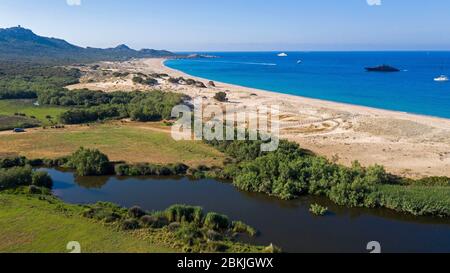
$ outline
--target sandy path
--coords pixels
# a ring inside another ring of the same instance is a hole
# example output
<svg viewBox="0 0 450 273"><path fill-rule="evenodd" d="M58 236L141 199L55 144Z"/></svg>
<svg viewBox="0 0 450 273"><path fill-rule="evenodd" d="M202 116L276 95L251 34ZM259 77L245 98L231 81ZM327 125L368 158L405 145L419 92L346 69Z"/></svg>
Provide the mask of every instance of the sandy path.
<svg viewBox="0 0 450 273"><path fill-rule="evenodd" d="M230 100L228 104L241 108L262 105L280 105L281 130L282 137L299 143L305 148L347 165L356 159L364 165L380 164L385 166L391 172L412 177L442 175L450 176L450 120L446 119L424 116L320 100L277 93L217 82L215 87L200 88L184 85L172 84L165 80L161 80L157 88L188 94L191 98L204 97L206 104L219 104L213 98L214 94L220 91L226 92ZM180 77L196 79L207 84L209 80L191 76L179 71L163 66L164 59L145 59L119 63L101 63L102 71L138 73L150 74L155 73L166 73L173 77ZM83 83L69 87L70 89L85 88L109 92L119 90L131 91L136 90L147 90L153 88L137 85L132 83L130 76L118 79L106 76L98 76L98 72L86 70L87 78Z"/></svg>

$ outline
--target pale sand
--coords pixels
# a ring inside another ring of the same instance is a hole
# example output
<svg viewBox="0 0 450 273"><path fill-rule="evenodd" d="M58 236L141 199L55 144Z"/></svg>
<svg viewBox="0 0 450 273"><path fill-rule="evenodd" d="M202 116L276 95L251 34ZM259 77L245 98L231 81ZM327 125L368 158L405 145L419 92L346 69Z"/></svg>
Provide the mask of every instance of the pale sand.
<svg viewBox="0 0 450 273"><path fill-rule="evenodd" d="M176 85L160 79L160 83L156 88L187 94L193 98L198 97L204 97L207 104L220 104L213 99L214 94L220 91L226 92L230 100L227 104L231 104L238 107L264 105L279 105L281 109L281 119L282 137L299 143L302 147L346 165L350 165L352 161L358 160L364 165L380 164L385 166L387 170L393 173L410 177L433 176L450 176L450 120L346 104L288 95L216 82L216 87L200 88L184 85ZM118 63L105 62L100 64L101 68L95 72L87 67L81 68L87 73L81 83L67 88L72 89L86 88L108 92L120 90L126 91L139 90L149 90L154 88L133 84L131 80L132 76L117 78L110 75L112 71L126 71L132 73L166 73L173 77L180 77L196 79L207 84L209 80L191 76L164 66L164 59L147 59Z"/></svg>

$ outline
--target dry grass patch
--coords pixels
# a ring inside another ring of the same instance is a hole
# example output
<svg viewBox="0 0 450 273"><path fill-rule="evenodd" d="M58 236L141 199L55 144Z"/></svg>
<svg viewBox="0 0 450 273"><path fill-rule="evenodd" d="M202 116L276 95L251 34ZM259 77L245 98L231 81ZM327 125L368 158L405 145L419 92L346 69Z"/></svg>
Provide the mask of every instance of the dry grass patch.
<svg viewBox="0 0 450 273"><path fill-rule="evenodd" d="M82 146L88 148L96 148L106 154L112 161L125 161L131 163L139 163L143 162L165 164L179 162L194 166L202 164L207 165L222 165L225 156L213 148L201 142L187 141L174 141L170 135L170 128L159 123L112 122L105 124L97 124L89 126L72 126L62 129L32 130L23 134L6 134L0 135L0 154L19 154L31 158L54 158L69 155Z"/></svg>

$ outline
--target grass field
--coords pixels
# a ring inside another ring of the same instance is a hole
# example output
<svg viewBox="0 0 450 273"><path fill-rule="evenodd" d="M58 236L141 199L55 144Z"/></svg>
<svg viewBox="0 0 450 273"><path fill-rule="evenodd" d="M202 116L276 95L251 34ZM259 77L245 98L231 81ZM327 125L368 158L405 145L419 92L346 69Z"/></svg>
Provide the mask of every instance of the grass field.
<svg viewBox="0 0 450 273"><path fill-rule="evenodd" d="M179 162L194 166L201 164L221 166L225 156L213 148L200 142L186 141L177 142L170 137L170 128L160 124L150 123L130 123L113 122L105 124L97 124L89 126L71 126L64 129L34 129L22 134L0 133L0 154L15 154L25 156L29 158L55 158L69 155L80 147L96 148L108 155L112 161L125 161L131 163L141 163L145 162L165 164Z"/></svg>
<svg viewBox="0 0 450 273"><path fill-rule="evenodd" d="M85 218L80 215L82 208L78 206L64 204L58 201L52 204L46 201L41 201L36 198L19 195L0 194L0 252L7 253L13 252L26 253L60 253L69 252L66 248L67 242L76 241L81 244L81 251L91 253L99 252L114 253L118 252L147 253L175 252L175 250L156 244L149 239L145 239L132 233L123 232Z"/></svg>
<svg viewBox="0 0 450 273"><path fill-rule="evenodd" d="M11 130L15 128L30 128L38 126L41 124L38 120L26 117L18 116L8 116L0 115L0 131Z"/></svg>
<svg viewBox="0 0 450 273"><path fill-rule="evenodd" d="M0 100L0 115L7 116L14 116L15 113L20 113L24 114L28 117L34 116L43 126L48 126L52 124L52 122L46 118L51 115L53 121L57 122L57 118L63 111L64 113L65 109L60 107L44 106L36 106L33 104L34 100Z"/></svg>

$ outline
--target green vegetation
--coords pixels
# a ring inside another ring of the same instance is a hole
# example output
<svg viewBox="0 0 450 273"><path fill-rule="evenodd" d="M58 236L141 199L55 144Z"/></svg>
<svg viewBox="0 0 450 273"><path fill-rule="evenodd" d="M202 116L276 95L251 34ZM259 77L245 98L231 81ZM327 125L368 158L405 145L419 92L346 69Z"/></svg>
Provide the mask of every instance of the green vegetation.
<svg viewBox="0 0 450 273"><path fill-rule="evenodd" d="M1 116L0 114L0 131L11 130L17 128L31 128L39 126L40 124L36 119L20 116Z"/></svg>
<svg viewBox="0 0 450 273"><path fill-rule="evenodd" d="M15 64L4 63L0 67L0 100L9 99L37 99L40 106L36 106L28 101L24 101L28 105L2 102L0 114L10 116L14 113L28 115L37 119L44 125L53 125L58 117L60 122L66 124L78 124L108 119L115 119L130 118L137 121L158 121L171 118L171 111L174 106L182 103L183 95L158 91L146 92L120 92L108 93L86 90L68 91L64 87L71 84L78 83L81 75L79 70L35 65ZM133 82L151 85L157 84L157 80L149 78L134 77ZM9 119L7 126L2 126L10 130L12 125L27 125L23 128L37 125L26 121L12 123Z"/></svg>
<svg viewBox="0 0 450 273"><path fill-rule="evenodd" d="M141 84L145 81L144 80L142 77L136 76L135 77L134 76L132 80L133 82L133 83L137 84Z"/></svg>
<svg viewBox="0 0 450 273"><path fill-rule="evenodd" d="M62 129L53 129L39 130L23 134L1 135L0 148L3 153L21 155L31 159L36 158L44 158L55 159L69 155L76 151L80 147L92 149L98 149L107 155L111 161L124 161L131 164L137 164L144 162L166 165L176 162L180 162L190 166L206 165L211 166L215 165L221 166L224 159L224 155L209 145L197 141L174 141L170 134L170 128L158 123L132 123L110 122L106 124L92 124L88 126L75 126Z"/></svg>
<svg viewBox="0 0 450 273"><path fill-rule="evenodd" d="M213 141L209 143L228 155L233 156L233 161L226 165L224 170L218 177L226 179L232 179L235 186L242 190L263 193L285 199L293 199L305 194L326 196L339 205L354 207L385 207L418 215L430 215L444 217L450 217L450 189L447 178L429 178L416 181L417 185L413 181L396 177L387 173L383 167L377 165L365 168L356 161L351 168L333 163L325 158L311 154L301 149L297 144L282 140L277 151L266 153L260 151L261 141ZM419 185L432 185L430 186L417 186Z"/></svg>
<svg viewBox="0 0 450 273"><path fill-rule="evenodd" d="M33 62L57 64L86 63L91 63L97 61L122 61L134 58L147 58L176 56L176 54L164 50L144 49L138 51L132 49L125 45L120 45L114 48L103 49L95 48L83 48L69 43L65 40L45 37L34 34L31 30L17 27L0 29L0 60L9 60L19 62Z"/></svg>
<svg viewBox="0 0 450 273"><path fill-rule="evenodd" d="M382 185L378 187L380 207L381 206L401 212L407 212L416 215L433 215L443 217L450 217L450 186L413 186L391 185Z"/></svg>
<svg viewBox="0 0 450 273"><path fill-rule="evenodd" d="M177 239L184 243L183 248L186 252L197 252L201 251L212 252L237 251L231 249L236 247L241 252L241 248L246 246L239 244L235 245L233 238L237 234L246 234L250 236L256 235L256 230L241 222L237 222L235 230L231 226L228 217L212 212L207 213L205 217L202 208L183 205L175 205L162 212L155 212L140 218L146 223L151 222L155 227L155 222L160 229L163 226L174 233ZM260 247L257 251L263 251Z"/></svg>
<svg viewBox="0 0 450 273"><path fill-rule="evenodd" d="M4 116L0 118L0 131L4 126L7 130L14 128L27 128L39 126L48 126L52 125L57 122L58 116L68 109L60 107L41 105L34 105L34 100L25 100L0 100L0 116ZM16 126L9 126L5 126L8 124L16 124ZM28 126L25 124L31 124Z"/></svg>
<svg viewBox="0 0 450 273"><path fill-rule="evenodd" d="M210 239L211 234L209 229L204 226L203 218L188 218L189 212L194 211L204 215L201 208L182 205L176 205L164 211L154 212L147 212L137 207L129 209L123 208L111 203L100 202L92 205L68 205L50 195L40 194L18 193L14 194L0 193L0 201L2 205L0 212L1 239L9 238L0 242L0 252L66 252L65 246L68 242L76 240L81 244L82 252L208 252L262 252L265 248L238 243L234 238L234 232L225 230L216 233L215 241ZM178 218L170 220L165 215L171 215L174 207L185 213Z"/></svg>
<svg viewBox="0 0 450 273"><path fill-rule="evenodd" d="M190 167L186 165L181 163L175 164L161 165L145 163L132 165L122 163L124 164L119 164L115 165L115 169L114 171L116 175L121 176L154 176L152 175L161 176L174 176L185 175Z"/></svg>
<svg viewBox="0 0 450 273"><path fill-rule="evenodd" d="M144 78L140 76L136 76L132 78L133 83L138 84L143 84L151 86L158 84L158 81L155 79L151 77L146 77L144 80Z"/></svg>
<svg viewBox="0 0 450 273"><path fill-rule="evenodd" d="M181 84L193 86L200 88L206 88L206 86L203 82L194 80L195 79L186 79L182 77L175 78L171 77L167 80L171 83L174 84Z"/></svg>
<svg viewBox="0 0 450 273"><path fill-rule="evenodd" d="M75 170L77 175L82 176L93 176L111 174L111 165L107 156L99 151L95 149L90 149L80 148L68 158L68 162L64 165L67 167Z"/></svg>
<svg viewBox="0 0 450 273"><path fill-rule="evenodd" d="M4 190L15 189L19 187L28 186L34 186L38 188L44 188L51 189L53 185L52 180L48 174L44 172L33 171L30 165L25 165L23 166L15 166L7 168L0 168L0 191Z"/></svg>
<svg viewBox="0 0 450 273"><path fill-rule="evenodd" d="M53 182L49 174L45 172L37 171L32 173L32 185L33 185L40 188L47 188L51 189L53 186Z"/></svg>
<svg viewBox="0 0 450 273"><path fill-rule="evenodd" d="M1 62L0 67L0 130L8 130L16 127L23 128L35 127L41 125L46 126L54 124L58 115L65 110L58 107L37 106L32 103L42 93L60 90L65 86L79 82L80 71L76 69L68 69L60 67L54 67L42 65L17 62Z"/></svg>
<svg viewBox="0 0 450 273"><path fill-rule="evenodd" d="M49 105L77 107L61 115L60 122L67 124L77 124L114 118L118 119L127 118L137 121L160 121L166 119L171 119L171 112L173 107L182 103L184 96L179 94L159 91L141 92L120 92L106 93L98 91L82 90L67 91L66 90L39 93L38 101L43 105Z"/></svg>
<svg viewBox="0 0 450 273"><path fill-rule="evenodd" d="M58 90L65 86L78 83L81 75L79 70L75 69L68 69L60 67L53 67L44 65L16 62L0 62L0 100L7 99L32 99L37 98L39 92Z"/></svg>
<svg viewBox="0 0 450 273"><path fill-rule="evenodd" d="M182 249L174 248L171 244L164 241L166 234L148 232L145 236L131 232L124 232L113 226L109 226L97 221L83 217L83 213L86 208L82 206L69 205L51 196L47 196L24 194L12 194L0 193L0 253L67 253L66 245L71 241L78 241L81 245L81 252L86 253L115 253L119 252L140 253L149 253L178 252Z"/></svg>
<svg viewBox="0 0 450 273"><path fill-rule="evenodd" d="M230 222L228 218L224 215L219 214L212 212L211 212L207 214L205 218L204 225L209 228L216 231L227 230L230 226Z"/></svg>
<svg viewBox="0 0 450 273"><path fill-rule="evenodd" d="M227 94L224 92L219 92L215 94L214 99L215 99L220 102L226 102L228 101Z"/></svg>
<svg viewBox="0 0 450 273"><path fill-rule="evenodd" d="M257 230L250 226L240 221L233 221L232 224L232 231L236 233L247 234L252 237L257 236L258 232Z"/></svg>
<svg viewBox="0 0 450 273"><path fill-rule="evenodd" d="M148 212L136 206L129 209L123 208L113 204L101 202L94 205L72 206L64 203L52 196L49 190L52 186L52 180L46 172L33 171L25 157L0 160L0 224L1 236L8 236L7 242L13 241L13 245L0 243L0 251L49 251L60 252L68 242L75 240L83 243L84 252L95 251L109 251L110 245L104 243L100 244L106 249L90 249L90 243L96 241L98 237L92 237L86 232L96 226L100 229L90 235L104 237L105 233L111 236L107 241L112 239L119 240L130 238L134 243L133 234L139 234L139 239L145 238L154 245L164 245L179 251L192 252L261 252L263 248L239 243L234 240L234 235L239 233L254 230L244 224L240 224L241 228L229 229L228 217L209 212L205 218L202 208L183 205L174 205L164 211L156 212ZM100 162L109 164L106 157L97 151L93 150L80 149L69 158L66 164L76 166L79 173L96 175L103 170L103 164L91 165ZM44 224L50 231L44 230L36 224L41 224L45 217L49 218L48 223ZM25 242L19 240L25 234L33 236ZM159 251L159 248L149 248L148 250L138 249L142 252ZM212 229L216 234L214 242L210 241ZM23 220L23 210L29 210L34 213L26 213L27 217ZM13 229L5 222L14 219ZM61 238L67 238L70 234L73 238L62 243ZM48 242L49 248L44 248L44 242ZM58 225L50 226L54 221L58 221ZM128 248L116 250L124 253ZM87 223L82 217L93 221ZM15 222L20 222L17 228ZM55 230L58 226L62 230ZM77 232L72 226L79 229ZM71 225L67 228L64 224ZM14 203L13 207L8 205Z"/></svg>
<svg viewBox="0 0 450 273"><path fill-rule="evenodd" d="M27 186L32 185L32 176L33 172L31 168L32 167L11 167L13 168L4 169L0 169L0 190L11 189L16 188L22 186Z"/></svg>
<svg viewBox="0 0 450 273"><path fill-rule="evenodd" d="M318 204L311 204L310 208L310 212L315 215L318 216L323 216L328 212L328 208L326 207L324 207Z"/></svg>

